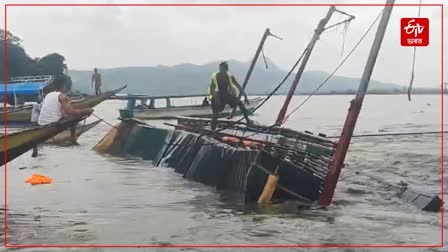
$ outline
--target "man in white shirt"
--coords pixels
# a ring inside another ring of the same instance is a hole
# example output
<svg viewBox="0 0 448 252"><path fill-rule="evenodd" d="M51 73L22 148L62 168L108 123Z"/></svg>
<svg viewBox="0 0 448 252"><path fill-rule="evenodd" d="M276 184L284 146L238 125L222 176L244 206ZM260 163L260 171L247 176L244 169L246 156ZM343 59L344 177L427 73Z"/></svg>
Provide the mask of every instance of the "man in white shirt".
<svg viewBox="0 0 448 252"><path fill-rule="evenodd" d="M58 78L53 81L54 91L47 94L44 99L40 107L40 110L37 122L40 126L51 124L63 120L68 120L72 118L78 118L84 116L89 115L93 113L93 108L79 109L73 109L70 105L70 101L68 97L65 93L65 88L64 83L62 78ZM76 134L76 124L71 130L72 144L78 145ZM33 157L37 156L37 150L35 147L33 150Z"/></svg>

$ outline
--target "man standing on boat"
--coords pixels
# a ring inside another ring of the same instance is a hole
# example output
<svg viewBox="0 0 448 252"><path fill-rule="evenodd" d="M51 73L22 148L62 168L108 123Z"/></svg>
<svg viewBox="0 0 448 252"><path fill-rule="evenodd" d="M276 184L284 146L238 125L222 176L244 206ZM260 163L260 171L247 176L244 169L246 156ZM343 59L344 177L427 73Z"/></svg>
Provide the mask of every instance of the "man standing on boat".
<svg viewBox="0 0 448 252"><path fill-rule="evenodd" d="M73 109L70 105L70 101L68 97L65 93L64 79L60 77L55 79L53 83L54 87L54 91L51 92L46 95L40 107L37 123L40 126L51 124L63 120L68 120L72 118L85 116L93 113L93 108L81 109ZM73 145L80 145L77 141L76 130L76 125L71 128L71 140ZM33 148L33 152L32 157L37 157L37 146Z"/></svg>
<svg viewBox="0 0 448 252"><path fill-rule="evenodd" d="M92 89L94 86L95 90L95 95L100 95L102 93L100 88L101 86L101 76L97 69L98 68L94 68L94 73L92 75Z"/></svg>
<svg viewBox="0 0 448 252"><path fill-rule="evenodd" d="M229 67L226 61L219 64L219 72L212 73L212 78L211 83L209 87L209 95L211 98L211 104L213 112L211 128L216 131L216 126L219 113L223 111L226 105L228 105L232 108L232 112L227 119L231 119L234 115L233 110L237 105L243 114L248 124L252 124L252 121L249 119L247 110L243 103L238 98L240 92L242 92L245 98L245 103L249 104L247 96L244 92L239 84L236 80L234 76L228 73Z"/></svg>

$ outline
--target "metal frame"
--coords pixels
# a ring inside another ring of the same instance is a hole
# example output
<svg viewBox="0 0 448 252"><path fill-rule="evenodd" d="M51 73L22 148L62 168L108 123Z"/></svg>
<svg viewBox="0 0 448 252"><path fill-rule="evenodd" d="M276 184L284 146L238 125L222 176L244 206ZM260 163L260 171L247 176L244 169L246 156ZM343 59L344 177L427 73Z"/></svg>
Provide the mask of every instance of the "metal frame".
<svg viewBox="0 0 448 252"><path fill-rule="evenodd" d="M11 77L10 80L11 83L20 82L30 82L43 81L48 82L52 80L54 76L50 75L36 75L34 76L27 76Z"/></svg>

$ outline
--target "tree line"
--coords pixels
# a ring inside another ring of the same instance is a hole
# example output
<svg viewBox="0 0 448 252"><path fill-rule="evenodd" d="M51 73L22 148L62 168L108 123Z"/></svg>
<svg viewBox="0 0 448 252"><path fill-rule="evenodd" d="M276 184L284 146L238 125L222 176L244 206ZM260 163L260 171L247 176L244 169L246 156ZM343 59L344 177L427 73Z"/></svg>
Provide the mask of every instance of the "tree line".
<svg viewBox="0 0 448 252"><path fill-rule="evenodd" d="M65 86L67 91L70 92L72 85L71 79L67 74L67 67L65 63L65 58L61 55L57 53L52 53L40 58L32 58L26 53L25 49L21 46L22 40L18 37L8 31L5 35L5 30L0 29L0 80L4 82L5 76L4 66L5 60L4 61L5 53L5 40L6 38L7 54L7 74L8 80L14 77L40 75L51 75L61 77L65 80ZM51 84L50 86L46 89L51 89Z"/></svg>

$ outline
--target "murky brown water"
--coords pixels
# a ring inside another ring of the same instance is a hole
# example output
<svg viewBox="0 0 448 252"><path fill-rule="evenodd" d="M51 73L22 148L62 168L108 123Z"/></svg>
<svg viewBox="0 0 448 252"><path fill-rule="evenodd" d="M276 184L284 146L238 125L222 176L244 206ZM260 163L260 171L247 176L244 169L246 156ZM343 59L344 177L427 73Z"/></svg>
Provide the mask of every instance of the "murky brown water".
<svg viewBox="0 0 448 252"><path fill-rule="evenodd" d="M327 210L298 210L293 203L270 206L263 209L253 206L242 206L229 195L218 193L212 188L184 179L170 169L163 167L153 167L149 161L127 160L99 155L90 150L111 128L105 124L101 124L78 139L82 146L66 148L47 146L41 148L39 157L35 159L30 158L31 153L27 153L8 164L8 244L315 244L324 243L357 244L440 244L440 214L423 212L397 198L376 182L354 173L359 170L396 182L402 180L408 182L412 188L430 194L440 194L440 154L441 140L439 135L377 138L360 138L353 141L347 161L348 165L343 171L333 205ZM440 96L415 96L410 103L405 96L369 96L366 100L356 133L373 133L379 130L394 131L423 131L440 129ZM287 127L337 135L343 123L351 96L322 96L314 98L288 121ZM254 117L257 121L269 124L273 122L283 97L275 97ZM109 101L96 107L95 113L111 122L117 122L118 108L124 106L122 102ZM52 177L55 181L50 185L31 186L23 181L34 172ZM3 203L3 179L0 183L0 196ZM441 249L422 249L410 251L445 251ZM48 251L44 249L28 248L23 251ZM85 249L85 251L108 251L112 249L98 249ZM195 251L216 251L211 249L184 249ZM287 251L308 251L308 249L283 249ZM56 249L55 251L78 251L78 249ZM293 104L298 104L303 97L296 97ZM3 234L3 215L2 211L0 229ZM162 251L162 249L141 249L145 251ZM373 251L390 251L390 249L369 249ZM176 251L181 249L164 249L163 251ZM264 249L260 251L278 251L275 249ZM346 249L342 251L358 251L358 249ZM160 126L164 122L152 122ZM189 99L181 101L187 103Z"/></svg>

